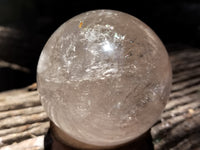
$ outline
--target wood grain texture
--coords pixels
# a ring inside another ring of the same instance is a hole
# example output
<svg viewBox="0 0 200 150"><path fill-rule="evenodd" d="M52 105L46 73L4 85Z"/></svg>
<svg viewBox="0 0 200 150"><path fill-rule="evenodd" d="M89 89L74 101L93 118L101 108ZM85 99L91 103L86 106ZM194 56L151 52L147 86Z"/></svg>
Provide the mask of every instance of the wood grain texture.
<svg viewBox="0 0 200 150"><path fill-rule="evenodd" d="M153 142L155 150L195 150L200 149L200 49L187 49L180 51L174 52L170 54L173 71L173 84L170 98L160 119L151 129L152 142ZM49 127L49 121L45 112L44 112L39 100L39 96L34 85L21 89L4 92L0 93L0 150L44 150L44 136L47 132Z"/></svg>
<svg viewBox="0 0 200 150"><path fill-rule="evenodd" d="M19 150L44 150L44 136L49 128L49 122L48 118L41 105L38 94L33 85L22 89L9 91L0 93L0 150L14 150L12 149Z"/></svg>

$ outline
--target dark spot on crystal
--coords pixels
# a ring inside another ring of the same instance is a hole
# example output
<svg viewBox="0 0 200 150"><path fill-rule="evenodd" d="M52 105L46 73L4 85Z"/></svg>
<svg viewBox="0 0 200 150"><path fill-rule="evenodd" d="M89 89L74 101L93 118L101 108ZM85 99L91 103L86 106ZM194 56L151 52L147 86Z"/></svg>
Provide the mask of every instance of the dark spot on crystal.
<svg viewBox="0 0 200 150"><path fill-rule="evenodd" d="M145 55L142 54L140 54L139 57L141 58Z"/></svg>
<svg viewBox="0 0 200 150"><path fill-rule="evenodd" d="M131 56L133 55L132 52L129 52L128 55Z"/></svg>

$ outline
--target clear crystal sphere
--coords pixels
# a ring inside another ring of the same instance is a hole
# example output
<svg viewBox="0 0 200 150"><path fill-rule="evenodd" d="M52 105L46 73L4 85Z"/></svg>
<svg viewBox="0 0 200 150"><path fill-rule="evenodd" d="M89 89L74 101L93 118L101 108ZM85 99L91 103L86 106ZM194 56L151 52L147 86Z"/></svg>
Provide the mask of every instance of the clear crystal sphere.
<svg viewBox="0 0 200 150"><path fill-rule="evenodd" d="M155 33L146 25L136 18L128 14L122 12L110 10L97 10L83 13L74 17L63 24L55 31L46 44L41 54L38 65L37 74L38 89L42 104L49 117L55 125L70 137L83 143L100 147L107 147L119 145L130 141L138 137L150 128L158 119L164 108L169 95L171 84L171 69L170 64L166 50L162 43Z"/></svg>

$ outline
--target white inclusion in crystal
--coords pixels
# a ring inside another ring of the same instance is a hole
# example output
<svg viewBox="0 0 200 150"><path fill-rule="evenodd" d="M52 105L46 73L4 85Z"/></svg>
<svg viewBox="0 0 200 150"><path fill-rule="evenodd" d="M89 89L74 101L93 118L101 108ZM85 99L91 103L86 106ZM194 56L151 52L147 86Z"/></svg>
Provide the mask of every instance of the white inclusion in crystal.
<svg viewBox="0 0 200 150"><path fill-rule="evenodd" d="M91 102L92 101L88 100L88 105L91 106Z"/></svg>
<svg viewBox="0 0 200 150"><path fill-rule="evenodd" d="M104 25L107 27L105 28L108 28L112 30L114 29L114 27L108 24Z"/></svg>
<svg viewBox="0 0 200 150"><path fill-rule="evenodd" d="M107 118L108 116L110 119L111 115L111 112L108 112L107 114Z"/></svg>
<svg viewBox="0 0 200 150"><path fill-rule="evenodd" d="M68 67L70 64L71 66L71 61L69 59L67 62Z"/></svg>
<svg viewBox="0 0 200 150"><path fill-rule="evenodd" d="M72 48L72 51L76 52L74 51L76 51L76 47L74 45Z"/></svg>
<svg viewBox="0 0 200 150"><path fill-rule="evenodd" d="M63 42L61 45L61 50L63 47Z"/></svg>
<svg viewBox="0 0 200 150"><path fill-rule="evenodd" d="M154 91L152 92L153 96L156 96L156 93Z"/></svg>
<svg viewBox="0 0 200 150"><path fill-rule="evenodd" d="M121 105L121 102L118 102L117 104L117 108L120 109Z"/></svg>
<svg viewBox="0 0 200 150"><path fill-rule="evenodd" d="M86 72L90 72L92 70L88 68L84 71Z"/></svg>
<svg viewBox="0 0 200 150"><path fill-rule="evenodd" d="M96 66L92 66L91 69L98 69L100 67Z"/></svg>
<svg viewBox="0 0 200 150"><path fill-rule="evenodd" d="M109 38L109 37L111 33L114 28L113 26L109 25L104 25L96 24L98 25L94 25L91 29L90 27L88 28L84 28L80 33L81 37L82 36L84 37L79 41L84 42L82 41L86 42L84 41L91 42L95 42L99 41L97 42L103 41L100 39L105 39Z"/></svg>
<svg viewBox="0 0 200 150"><path fill-rule="evenodd" d="M104 52L109 52L113 51L113 48L111 44L107 41L105 41L102 47Z"/></svg>
<svg viewBox="0 0 200 150"><path fill-rule="evenodd" d="M117 33L115 33L114 36L114 38L120 40L124 40L125 38L125 36L123 36Z"/></svg>
<svg viewBox="0 0 200 150"><path fill-rule="evenodd" d="M114 36L114 38L119 39L119 37L117 33L115 33Z"/></svg>
<svg viewBox="0 0 200 150"><path fill-rule="evenodd" d="M114 74L118 72L118 68L113 68L106 70L103 74L103 75Z"/></svg>
<svg viewBox="0 0 200 150"><path fill-rule="evenodd" d="M45 79L46 82L49 82L52 81L46 78Z"/></svg>

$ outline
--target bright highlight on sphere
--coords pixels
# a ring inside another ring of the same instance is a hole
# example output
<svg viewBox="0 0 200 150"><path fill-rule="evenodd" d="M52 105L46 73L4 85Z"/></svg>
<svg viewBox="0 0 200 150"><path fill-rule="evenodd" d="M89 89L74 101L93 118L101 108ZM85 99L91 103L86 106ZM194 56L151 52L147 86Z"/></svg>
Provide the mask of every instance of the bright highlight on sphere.
<svg viewBox="0 0 200 150"><path fill-rule="evenodd" d="M166 50L161 41L149 27L136 18L128 14L122 12L111 10L97 10L83 13L74 17L63 24L55 31L46 44L41 54L38 65L37 74L38 89L42 104L49 117L54 123L59 128L70 137L80 142L97 147L110 147L119 145L130 141L138 137L150 128L158 119L163 110L169 95L171 84L171 69L170 64Z"/></svg>

